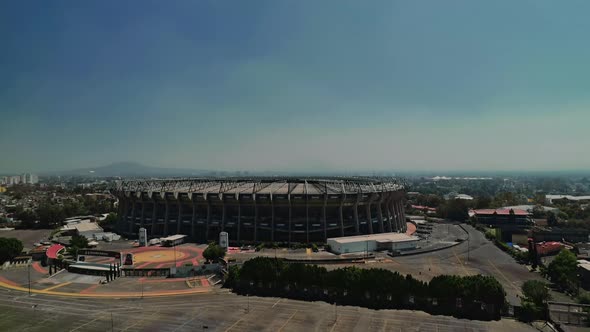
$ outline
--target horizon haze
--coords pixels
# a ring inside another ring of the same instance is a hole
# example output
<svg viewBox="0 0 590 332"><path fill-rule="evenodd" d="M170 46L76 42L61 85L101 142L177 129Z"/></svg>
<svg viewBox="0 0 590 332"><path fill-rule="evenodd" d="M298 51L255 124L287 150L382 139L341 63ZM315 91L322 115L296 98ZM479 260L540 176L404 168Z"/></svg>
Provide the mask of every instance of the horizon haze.
<svg viewBox="0 0 590 332"><path fill-rule="evenodd" d="M589 1L509 1L374 1L369 4L355 1L272 1L173 1L100 1L75 3L70 1L5 1L0 4L0 37L4 44L0 57L0 149L3 153L0 173L40 172L91 168L129 160L153 167L229 171L325 172L486 171L590 171L589 137L590 45L587 41Z"/></svg>

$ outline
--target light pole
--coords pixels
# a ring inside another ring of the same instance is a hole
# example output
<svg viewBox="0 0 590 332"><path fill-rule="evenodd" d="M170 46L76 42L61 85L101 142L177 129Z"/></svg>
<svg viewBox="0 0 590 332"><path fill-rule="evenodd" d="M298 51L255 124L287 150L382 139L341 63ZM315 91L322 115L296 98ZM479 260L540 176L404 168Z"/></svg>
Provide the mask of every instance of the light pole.
<svg viewBox="0 0 590 332"><path fill-rule="evenodd" d="M337 303L335 300L334 305L334 309L335 307L334 314L334 323L338 322L337 321Z"/></svg>
<svg viewBox="0 0 590 332"><path fill-rule="evenodd" d="M30 272L31 264L29 264L28 267L28 293L30 297L31 295L31 285Z"/></svg>
<svg viewBox="0 0 590 332"><path fill-rule="evenodd" d="M469 261L469 251L471 247L470 248L469 241L469 232L467 232L467 261Z"/></svg>
<svg viewBox="0 0 590 332"><path fill-rule="evenodd" d="M176 244L175 242L173 246L174 252L174 265L176 268L176 262L177 264L176 259L176 251L175 246L176 248Z"/></svg>

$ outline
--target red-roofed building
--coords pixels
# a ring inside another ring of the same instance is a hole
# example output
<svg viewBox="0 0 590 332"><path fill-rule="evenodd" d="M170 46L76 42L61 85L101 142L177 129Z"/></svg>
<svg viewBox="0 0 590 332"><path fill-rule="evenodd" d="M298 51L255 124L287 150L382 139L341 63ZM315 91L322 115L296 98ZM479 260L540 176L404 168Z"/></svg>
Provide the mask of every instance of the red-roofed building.
<svg viewBox="0 0 590 332"><path fill-rule="evenodd" d="M478 210L473 210L469 211L469 215L475 218L478 223L491 228L499 229L501 232L501 240L505 242L512 242L512 234L524 234L535 224L531 217L530 213L524 210L502 209L480 209Z"/></svg>

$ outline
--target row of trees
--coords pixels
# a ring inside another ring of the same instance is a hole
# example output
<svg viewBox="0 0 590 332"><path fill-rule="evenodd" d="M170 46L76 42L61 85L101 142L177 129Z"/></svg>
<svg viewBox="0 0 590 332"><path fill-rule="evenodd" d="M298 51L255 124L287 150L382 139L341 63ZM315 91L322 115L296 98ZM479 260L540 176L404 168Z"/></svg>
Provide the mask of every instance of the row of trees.
<svg viewBox="0 0 590 332"><path fill-rule="evenodd" d="M288 263L283 260L265 257L258 257L247 261L241 267L235 266L230 267L226 285L237 293L287 297L308 300L322 300L341 304L361 306L377 309L417 309L436 314L442 314L475 319L498 319L505 304L505 292L500 283L493 277L480 275L464 277L454 276L437 276L428 283L417 280L410 275L403 276L397 272L381 269L360 269L352 266L328 271L325 267L295 263Z"/></svg>
<svg viewBox="0 0 590 332"><path fill-rule="evenodd" d="M70 200L66 201L61 204L57 204L50 201L46 201L40 204L36 210L23 209L20 205L16 208L15 215L16 219L21 221L20 228L53 228L66 218L78 215L83 215L103 213L107 213L113 211L113 207L111 202L103 200L95 200L86 198L82 201L74 200Z"/></svg>

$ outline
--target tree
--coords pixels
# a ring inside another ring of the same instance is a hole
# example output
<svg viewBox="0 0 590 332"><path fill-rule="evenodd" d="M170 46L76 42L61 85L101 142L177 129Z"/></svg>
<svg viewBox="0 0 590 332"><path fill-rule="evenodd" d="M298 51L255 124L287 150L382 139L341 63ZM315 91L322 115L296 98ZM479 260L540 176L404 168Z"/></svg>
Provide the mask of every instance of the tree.
<svg viewBox="0 0 590 332"><path fill-rule="evenodd" d="M555 214L551 211L550 211L548 212L547 213L547 222L548 226L556 226L558 222L558 220Z"/></svg>
<svg viewBox="0 0 590 332"><path fill-rule="evenodd" d="M226 253L224 249L215 243L211 242L208 246L203 252L203 257L209 262L215 262L224 257Z"/></svg>
<svg viewBox="0 0 590 332"><path fill-rule="evenodd" d="M22 252L23 248L23 243L19 240L15 238L0 238L0 262L3 263L6 261L11 260Z"/></svg>
<svg viewBox="0 0 590 332"><path fill-rule="evenodd" d="M488 196L479 196L481 197L477 197L475 200L474 208L477 209L483 209L490 208L492 201L492 199Z"/></svg>
<svg viewBox="0 0 590 332"><path fill-rule="evenodd" d="M20 228L33 228L37 225L35 225L35 221L37 220L37 215L32 211L28 209L23 209L22 206L18 206L15 215L16 219L21 221Z"/></svg>
<svg viewBox="0 0 590 332"><path fill-rule="evenodd" d="M63 209L56 205L47 202L40 205L37 211L38 217L39 215L40 226L44 228L53 227L62 222L66 217Z"/></svg>
<svg viewBox="0 0 590 332"><path fill-rule="evenodd" d="M561 250L559 254L555 258L547 267L547 274L552 282L560 288L565 290L574 291L577 289L578 282L577 275L577 265L578 265L576 256L568 250Z"/></svg>
<svg viewBox="0 0 590 332"><path fill-rule="evenodd" d="M79 249L87 248L88 246L88 241L86 237L78 235L74 235L70 240L70 244L69 253L74 256L77 256Z"/></svg>
<svg viewBox="0 0 590 332"><path fill-rule="evenodd" d="M116 224L118 218L116 213L110 212L107 216L101 223L103 225L112 225Z"/></svg>
<svg viewBox="0 0 590 332"><path fill-rule="evenodd" d="M457 199L451 199L445 203L439 208L441 216L444 218L456 221L464 221L468 219L468 208L465 200Z"/></svg>
<svg viewBox="0 0 590 332"><path fill-rule="evenodd" d="M535 280L528 280L523 283L521 288L524 296L524 300L529 301L533 303L539 307L544 307L547 301L551 299L551 295L550 295L545 283L541 281Z"/></svg>

